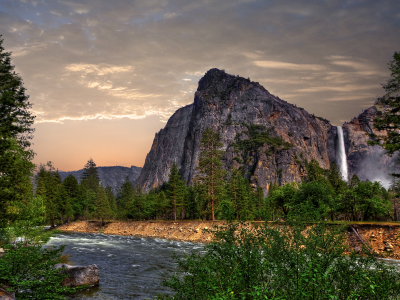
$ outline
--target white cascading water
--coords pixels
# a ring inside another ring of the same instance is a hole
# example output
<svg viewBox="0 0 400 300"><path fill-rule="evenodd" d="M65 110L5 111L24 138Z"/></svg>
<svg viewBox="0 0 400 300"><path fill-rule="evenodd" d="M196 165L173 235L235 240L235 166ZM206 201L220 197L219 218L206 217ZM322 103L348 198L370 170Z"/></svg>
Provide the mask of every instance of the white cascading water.
<svg viewBox="0 0 400 300"><path fill-rule="evenodd" d="M338 141L336 155L336 159L341 173L345 181L346 180L347 182L348 177L347 162L344 143L343 131L341 126L337 126L338 137Z"/></svg>

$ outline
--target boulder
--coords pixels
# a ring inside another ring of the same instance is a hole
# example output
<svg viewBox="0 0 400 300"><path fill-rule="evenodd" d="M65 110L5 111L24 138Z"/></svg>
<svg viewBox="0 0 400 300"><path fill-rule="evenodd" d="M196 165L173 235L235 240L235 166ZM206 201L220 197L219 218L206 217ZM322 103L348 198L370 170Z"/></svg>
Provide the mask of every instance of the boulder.
<svg viewBox="0 0 400 300"><path fill-rule="evenodd" d="M79 287L85 285L93 286L99 284L99 269L95 264L86 266L73 266L65 264L57 264L54 266L58 269L64 268L60 273L67 274L71 275L63 280L62 285L68 287Z"/></svg>
<svg viewBox="0 0 400 300"><path fill-rule="evenodd" d="M15 293L11 293L7 292L6 288L8 287L5 286L0 286L0 300L13 300L17 299L15 297Z"/></svg>

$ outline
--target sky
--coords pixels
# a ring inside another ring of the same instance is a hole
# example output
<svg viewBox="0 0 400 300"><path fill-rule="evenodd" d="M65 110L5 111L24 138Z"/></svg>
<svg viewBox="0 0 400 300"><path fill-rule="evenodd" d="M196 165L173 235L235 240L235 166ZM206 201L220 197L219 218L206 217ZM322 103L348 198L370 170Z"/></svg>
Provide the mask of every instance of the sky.
<svg viewBox="0 0 400 300"><path fill-rule="evenodd" d="M16 70L22 78L35 116L33 147L36 164L52 161L58 170L68 171L81 169L91 157L98 166L137 166L142 167L155 135L178 108L192 103L199 79L211 68L224 69L227 73L244 77L260 83L271 93L312 113L330 120L333 125L340 125L358 115L384 93L381 84L391 77L386 63L392 60L394 51L400 51L400 1L396 0L313 0L214 0L128 0L0 0L0 32L5 50L12 53L11 58Z"/></svg>

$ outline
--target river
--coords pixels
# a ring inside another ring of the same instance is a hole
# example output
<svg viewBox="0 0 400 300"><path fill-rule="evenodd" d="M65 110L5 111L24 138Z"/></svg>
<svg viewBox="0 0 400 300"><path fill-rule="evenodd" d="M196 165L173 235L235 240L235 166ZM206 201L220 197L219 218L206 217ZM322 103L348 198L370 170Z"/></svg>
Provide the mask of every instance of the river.
<svg viewBox="0 0 400 300"><path fill-rule="evenodd" d="M202 250L204 245L193 243L151 238L132 237L98 234L78 233L63 233L52 237L47 246L67 245L63 254L69 254L71 262L75 265L97 264L100 272L100 286L78 293L68 299L154 299L158 293L171 294L170 290L162 286L162 280L171 278L177 268L177 263L171 258L174 252L181 256Z"/></svg>
<svg viewBox="0 0 400 300"><path fill-rule="evenodd" d="M203 244L184 242L153 238L146 238L86 233L63 233L52 237L47 246L54 246L67 245L63 254L70 254L70 260L75 265L97 264L100 272L100 282L99 286L80 292L68 299L100 299L104 300L119 299L154 299L158 293L167 294L173 293L162 285L162 281L171 277L177 269L176 261L172 259L173 252L181 256L195 252L201 252ZM400 260L384 259L385 263L400 270Z"/></svg>

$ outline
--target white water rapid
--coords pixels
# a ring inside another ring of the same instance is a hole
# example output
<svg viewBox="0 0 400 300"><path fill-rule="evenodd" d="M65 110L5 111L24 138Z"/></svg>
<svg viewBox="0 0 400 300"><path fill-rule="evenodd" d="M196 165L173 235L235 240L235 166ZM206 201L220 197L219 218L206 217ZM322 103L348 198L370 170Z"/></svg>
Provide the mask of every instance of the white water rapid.
<svg viewBox="0 0 400 300"><path fill-rule="evenodd" d="M343 131L341 126L337 126L338 140L336 152L336 159L341 173L345 181L349 180L348 179L348 175L347 162L344 143Z"/></svg>

